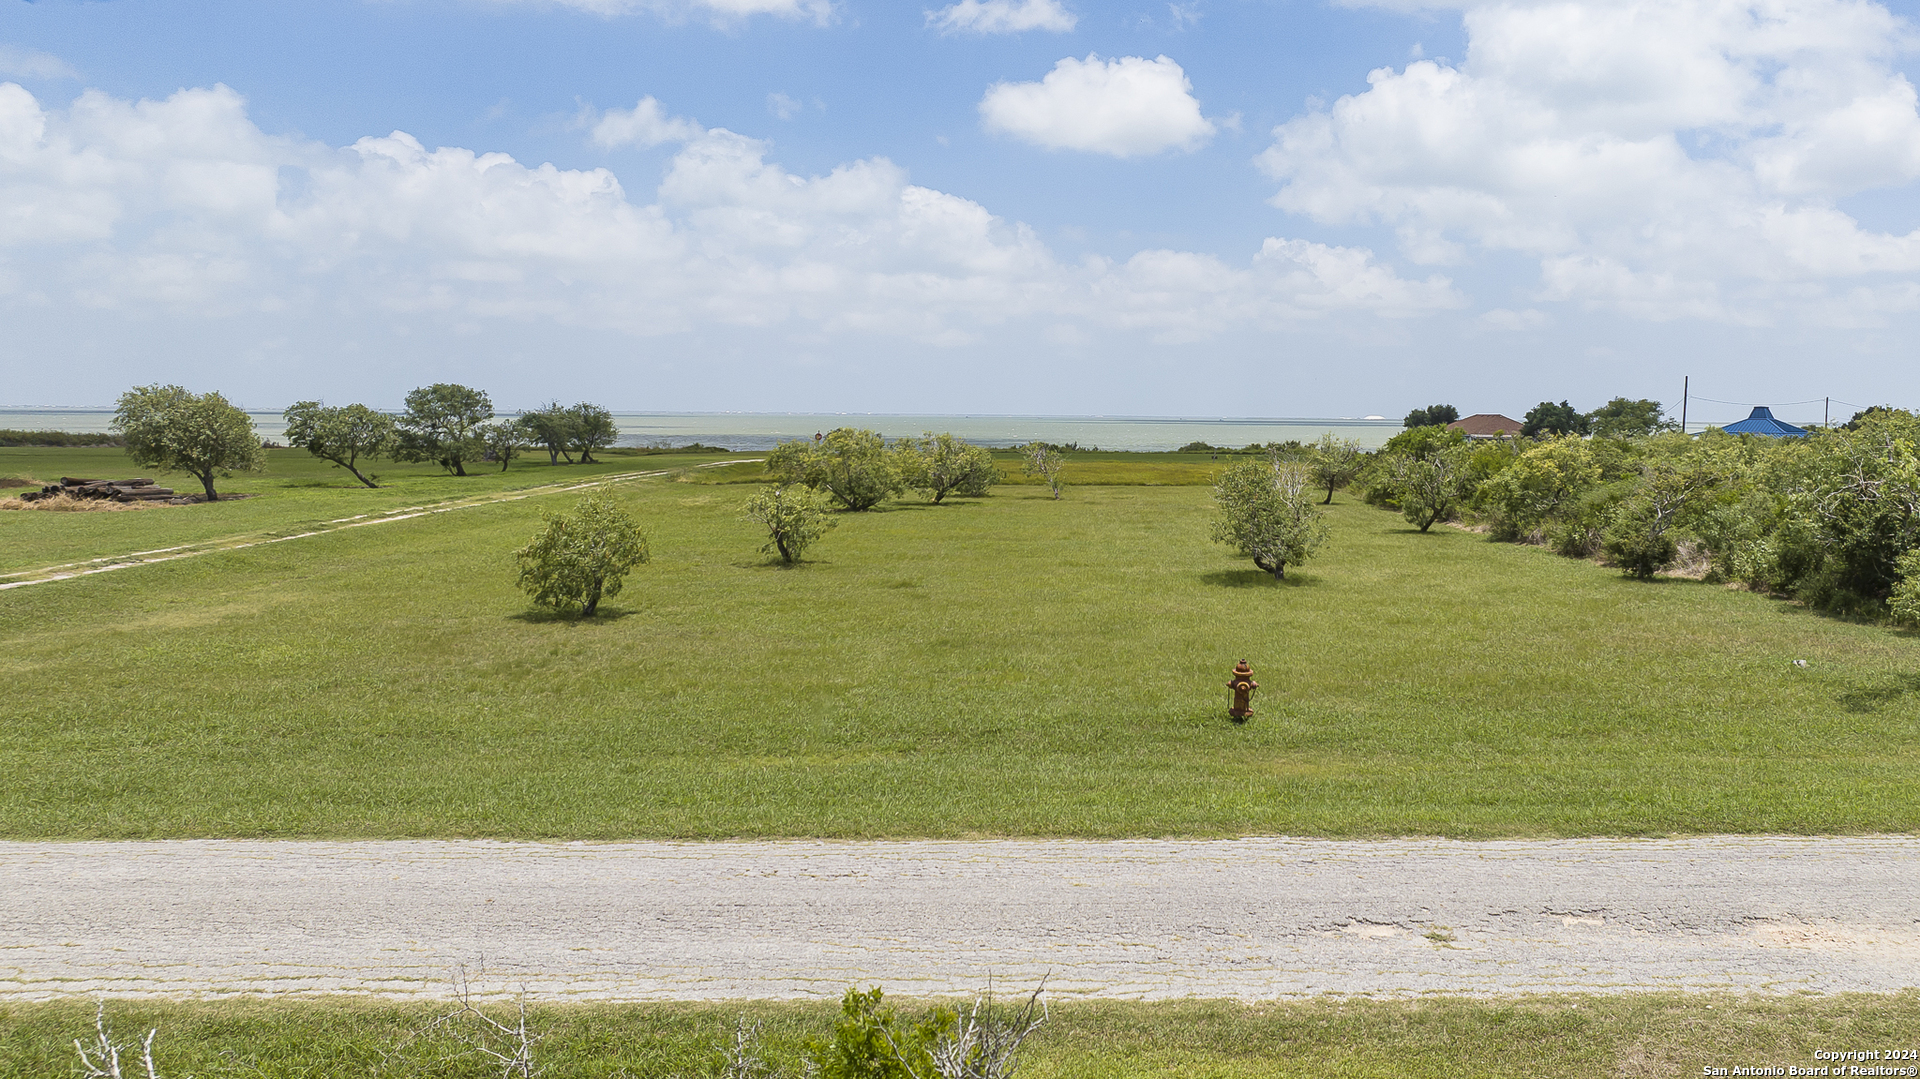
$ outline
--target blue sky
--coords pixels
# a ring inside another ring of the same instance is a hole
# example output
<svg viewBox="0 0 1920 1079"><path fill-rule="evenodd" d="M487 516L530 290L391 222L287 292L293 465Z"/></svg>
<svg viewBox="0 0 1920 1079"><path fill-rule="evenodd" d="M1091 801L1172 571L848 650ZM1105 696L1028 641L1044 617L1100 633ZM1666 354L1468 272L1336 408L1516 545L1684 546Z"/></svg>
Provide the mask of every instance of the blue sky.
<svg viewBox="0 0 1920 1079"><path fill-rule="evenodd" d="M1025 0L916 5L837 0L337 0L321 3L0 0L0 130L0 351L10 404L103 405L132 383L178 382L267 408L308 397L392 405L412 386L447 379L485 387L507 407L586 397L623 409L1230 415L1395 415L1433 401L1514 414L1547 397L1589 408L1616 394L1674 401L1683 373L1707 396L1737 401L1917 402L1913 343L1920 297L1920 114L1913 103L1914 6L1811 0L1323 4L1245 0L1126 4Z"/></svg>

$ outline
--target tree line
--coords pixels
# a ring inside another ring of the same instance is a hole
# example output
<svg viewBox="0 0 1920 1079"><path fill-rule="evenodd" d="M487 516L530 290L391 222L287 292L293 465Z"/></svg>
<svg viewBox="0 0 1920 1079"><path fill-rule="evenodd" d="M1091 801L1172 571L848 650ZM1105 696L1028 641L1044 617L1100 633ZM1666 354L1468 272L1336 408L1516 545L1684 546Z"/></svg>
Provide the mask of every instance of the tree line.
<svg viewBox="0 0 1920 1079"><path fill-rule="evenodd" d="M565 407L556 402L511 418L496 418L489 396L483 391L449 382L411 390L404 400L405 410L395 417L360 404L330 407L316 401L301 401L285 410L289 443L346 469L368 487L378 486L373 477L360 471L359 460L383 457L402 462L433 462L455 476L467 476L466 465L486 461L498 462L503 472L526 448L546 449L551 464L595 463L592 453L615 445L619 434L610 409L587 402Z"/></svg>
<svg viewBox="0 0 1920 1079"><path fill-rule="evenodd" d="M1790 439L1728 434L1715 428L1692 438L1659 421L1657 403L1627 402L1654 406L1634 414L1593 417L1591 438L1575 430L1550 429L1528 438L1473 441L1439 426L1414 427L1397 435L1372 457L1357 479L1367 502L1398 509L1422 531L1441 521L1462 518L1485 526L1494 540L1543 544L1574 558L1602 556L1631 576L1647 579L1683 560L1708 579L1739 583L1838 613L1920 622L1920 416L1882 405L1856 414L1849 422Z"/></svg>
<svg viewBox="0 0 1920 1079"><path fill-rule="evenodd" d="M515 457L530 448L546 449L551 463L596 463L593 454L616 444L619 433L609 409L585 402L566 407L555 402L512 418L497 418L486 392L450 382L411 390L402 413L394 415L359 404L328 406L318 401L301 401L284 410L288 443L348 471L367 488L378 487L377 476L365 467L380 457L400 462L433 462L455 476L466 476L469 464L495 460L504 471ZM265 451L248 415L217 392L194 394L177 385L155 385L133 387L119 398L110 439L125 446L138 465L188 473L201 481L207 500L218 500L214 480L237 472L264 470Z"/></svg>

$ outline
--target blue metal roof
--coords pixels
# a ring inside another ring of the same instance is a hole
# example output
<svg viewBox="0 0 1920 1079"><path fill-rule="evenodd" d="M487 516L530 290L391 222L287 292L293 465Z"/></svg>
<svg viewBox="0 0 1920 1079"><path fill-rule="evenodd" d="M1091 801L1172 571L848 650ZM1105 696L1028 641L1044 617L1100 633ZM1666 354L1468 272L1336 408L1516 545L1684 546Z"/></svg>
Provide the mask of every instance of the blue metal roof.
<svg viewBox="0 0 1920 1079"><path fill-rule="evenodd" d="M1747 419L1723 426L1722 430L1728 433L1741 434L1753 434L1769 437L1803 437L1807 435L1806 429L1777 420L1766 406L1756 406Z"/></svg>

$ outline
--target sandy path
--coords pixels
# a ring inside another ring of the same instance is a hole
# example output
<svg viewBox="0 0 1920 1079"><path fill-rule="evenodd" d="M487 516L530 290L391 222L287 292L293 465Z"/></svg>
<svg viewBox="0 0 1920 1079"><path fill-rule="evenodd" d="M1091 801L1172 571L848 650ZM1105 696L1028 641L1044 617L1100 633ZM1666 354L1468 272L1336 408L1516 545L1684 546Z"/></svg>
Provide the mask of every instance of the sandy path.
<svg viewBox="0 0 1920 1079"><path fill-rule="evenodd" d="M171 547L95 558L77 562L0 572L0 591L32 586L216 553L301 540L350 529L389 524L421 517L553 494L585 490L610 484L667 476L677 470L667 469L601 475L590 478L453 499L429 505L404 507L330 520L306 531L284 535L249 535L229 536ZM762 461L756 457L690 466L696 469Z"/></svg>
<svg viewBox="0 0 1920 1079"><path fill-rule="evenodd" d="M1819 838L1719 838L1521 842L1246 840L541 844L469 842L0 843L0 996L26 1000L64 996L352 992L443 995L455 963L488 968L483 988L523 988L540 998L699 999L835 996L853 982L910 994L1031 985L1047 972L1057 992L1129 998L1650 990L1841 991L1920 986L1920 837Z"/></svg>

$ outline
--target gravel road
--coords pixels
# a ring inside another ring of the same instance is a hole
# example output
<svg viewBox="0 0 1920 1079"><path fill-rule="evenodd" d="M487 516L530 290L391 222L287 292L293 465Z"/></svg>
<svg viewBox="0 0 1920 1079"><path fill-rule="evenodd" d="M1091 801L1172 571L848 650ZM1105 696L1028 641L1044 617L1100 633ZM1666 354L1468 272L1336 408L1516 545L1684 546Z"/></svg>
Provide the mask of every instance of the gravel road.
<svg viewBox="0 0 1920 1079"><path fill-rule="evenodd" d="M1766 837L1468 843L1434 840L1351 842L1267 838L1215 841L756 842L595 844L204 841L0 844L0 998L352 993L445 996L453 966L485 967L475 988L551 999L707 999L836 996L851 984L881 984L892 994L932 994L1047 983L1058 994L1143 999L1195 996L1257 999L1310 994L1492 994L1663 989L1825 993L1920 986L1920 836L1809 839Z"/></svg>

